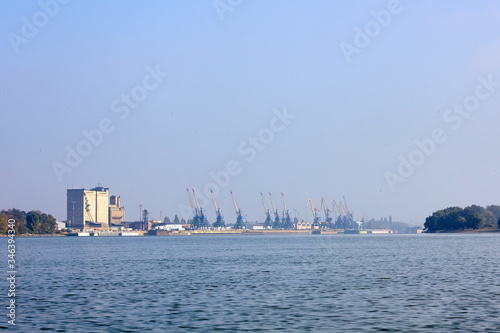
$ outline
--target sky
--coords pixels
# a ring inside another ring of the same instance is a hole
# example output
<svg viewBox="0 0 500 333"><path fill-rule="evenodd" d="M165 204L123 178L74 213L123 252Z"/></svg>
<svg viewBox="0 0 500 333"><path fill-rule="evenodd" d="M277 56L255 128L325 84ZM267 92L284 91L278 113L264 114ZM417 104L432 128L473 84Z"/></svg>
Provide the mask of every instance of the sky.
<svg viewBox="0 0 500 333"><path fill-rule="evenodd" d="M248 221L265 221L260 192L264 192L266 203L270 208L269 191L278 209L283 210L282 192L292 215L311 221L312 211L305 207L310 196L318 209L323 196L330 207L344 197L356 219L392 216L393 220L421 226L434 211L452 206L500 204L499 108L500 104L500 1L395 1L212 0L186 1L106 1L99 4L73 0L0 1L0 146L2 153L0 192L0 209L40 210L66 220L66 189L108 186L110 194L121 196L127 222L139 219L139 204L150 212L150 219L176 215L187 219L191 216L186 188L194 189L212 224L216 217L209 194L212 189L229 225L236 221L230 190Z"/></svg>

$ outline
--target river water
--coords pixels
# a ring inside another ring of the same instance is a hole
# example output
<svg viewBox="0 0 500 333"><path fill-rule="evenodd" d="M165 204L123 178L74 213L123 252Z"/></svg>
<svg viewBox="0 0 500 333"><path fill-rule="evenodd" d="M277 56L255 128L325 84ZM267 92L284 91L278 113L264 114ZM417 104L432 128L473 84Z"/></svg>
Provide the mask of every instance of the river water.
<svg viewBox="0 0 500 333"><path fill-rule="evenodd" d="M314 332L432 331L447 332L453 330L468 332L500 331L500 234L441 234L437 235L325 235L225 236L129 237L59 237L17 238L16 327L11 327L4 316L0 327L26 332L43 330L61 332ZM2 283L3 303L7 305L8 280ZM0 242L7 267L7 238L2 238Z"/></svg>

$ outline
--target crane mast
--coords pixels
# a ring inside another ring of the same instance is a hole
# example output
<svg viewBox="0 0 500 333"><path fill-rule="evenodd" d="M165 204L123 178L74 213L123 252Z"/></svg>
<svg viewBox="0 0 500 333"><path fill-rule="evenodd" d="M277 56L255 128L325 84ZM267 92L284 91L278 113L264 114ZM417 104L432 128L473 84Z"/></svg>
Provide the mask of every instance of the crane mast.
<svg viewBox="0 0 500 333"><path fill-rule="evenodd" d="M230 191L232 199L237 217L237 220L233 227L235 229L244 229L246 228L242 214L241 209L239 209L237 205L232 191Z"/></svg>

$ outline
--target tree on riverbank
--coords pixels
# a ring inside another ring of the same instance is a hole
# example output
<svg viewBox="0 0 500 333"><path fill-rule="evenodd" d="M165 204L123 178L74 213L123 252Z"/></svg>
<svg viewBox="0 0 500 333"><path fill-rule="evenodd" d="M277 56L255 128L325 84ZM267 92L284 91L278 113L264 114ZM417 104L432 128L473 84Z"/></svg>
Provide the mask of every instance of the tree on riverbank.
<svg viewBox="0 0 500 333"><path fill-rule="evenodd" d="M495 217L497 221L497 225L500 229L500 206L498 205L491 205L486 207L486 209L492 213Z"/></svg>
<svg viewBox="0 0 500 333"><path fill-rule="evenodd" d="M3 231L3 217L5 216L6 219L15 219L15 229L18 234L50 234L55 233L56 229L56 219L50 214L43 213L39 211L31 211L27 213L18 209L13 208L13 209L4 210L0 211L0 232L4 233L8 230Z"/></svg>
<svg viewBox="0 0 500 333"><path fill-rule="evenodd" d="M499 221L495 214L500 214L500 206L489 206L486 208L476 205L472 205L463 209L459 207L450 207L433 213L432 216L427 217L424 226L428 232L446 231L450 231L468 229L479 229L485 227L495 227L499 226Z"/></svg>

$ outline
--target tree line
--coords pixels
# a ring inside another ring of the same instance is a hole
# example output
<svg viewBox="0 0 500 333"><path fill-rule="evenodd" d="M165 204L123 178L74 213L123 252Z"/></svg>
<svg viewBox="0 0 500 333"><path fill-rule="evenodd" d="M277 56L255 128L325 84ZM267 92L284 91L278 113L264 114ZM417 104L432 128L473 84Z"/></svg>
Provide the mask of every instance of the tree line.
<svg viewBox="0 0 500 333"><path fill-rule="evenodd" d="M15 226L16 234L52 234L56 232L56 219L50 214L43 213L39 210L26 212L13 208L14 209L2 210L0 212L0 234L5 234L8 229L8 219L15 219Z"/></svg>
<svg viewBox="0 0 500 333"><path fill-rule="evenodd" d="M489 227L500 227L500 206L496 205L490 205L485 208L477 205L473 205L465 208L457 207L451 207L434 212L431 216L427 217L424 226L427 232L449 231L469 229L477 229Z"/></svg>

